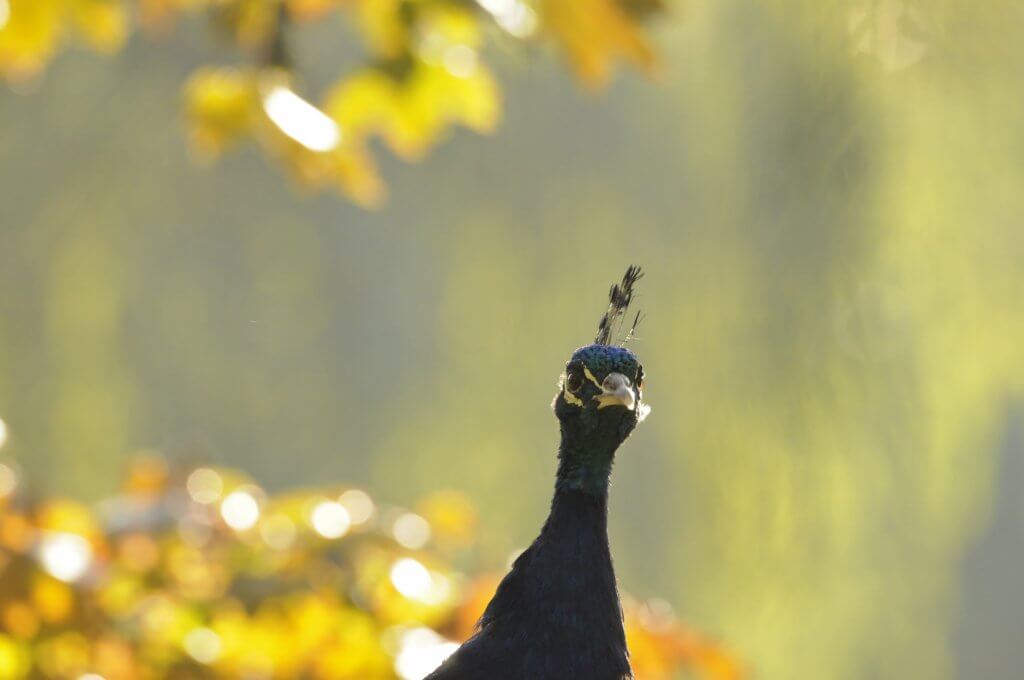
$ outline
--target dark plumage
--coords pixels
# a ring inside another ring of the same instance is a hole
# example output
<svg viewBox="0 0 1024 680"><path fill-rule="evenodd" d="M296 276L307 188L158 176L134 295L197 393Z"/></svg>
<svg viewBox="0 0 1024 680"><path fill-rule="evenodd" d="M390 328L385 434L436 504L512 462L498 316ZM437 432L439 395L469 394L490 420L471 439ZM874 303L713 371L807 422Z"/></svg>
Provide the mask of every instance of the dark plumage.
<svg viewBox="0 0 1024 680"><path fill-rule="evenodd" d="M609 307L599 324L595 344L611 345L616 325L625 313L632 301L635 285L643 275L641 268L634 266L630 266L625 273L621 282L612 286L609 293ZM630 340L640 319L639 311L631 329L623 342Z"/></svg>
<svg viewBox="0 0 1024 680"><path fill-rule="evenodd" d="M612 288L609 309L599 324L598 343L578 349L567 363L553 407L560 424L561 435L555 491L549 515L536 541L517 559L478 623L477 632L426 680L619 680L632 677L615 577L607 537L607 508L609 477L616 450L646 414L647 408L642 402L643 371L634 352L611 344L615 322L623 315L633 295L633 286L642 274L638 268L630 267L622 283Z"/></svg>

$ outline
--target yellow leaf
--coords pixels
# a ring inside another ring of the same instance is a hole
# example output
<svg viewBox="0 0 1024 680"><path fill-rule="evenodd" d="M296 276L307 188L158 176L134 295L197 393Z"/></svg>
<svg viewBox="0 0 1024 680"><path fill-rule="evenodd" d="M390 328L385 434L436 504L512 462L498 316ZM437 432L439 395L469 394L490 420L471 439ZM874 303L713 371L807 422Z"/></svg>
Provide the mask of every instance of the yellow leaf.
<svg viewBox="0 0 1024 680"><path fill-rule="evenodd" d="M96 593L96 601L104 611L113 617L125 617L131 614L139 604L145 594L145 587L142 578L122 570L111 570L110 574Z"/></svg>
<svg viewBox="0 0 1024 680"><path fill-rule="evenodd" d="M350 139L362 139L376 133L381 133L391 126L397 104L398 88L396 81L389 76L375 69L368 69L340 82L328 94L324 108L325 112L341 126L344 135Z"/></svg>
<svg viewBox="0 0 1024 680"><path fill-rule="evenodd" d="M345 151L334 153L334 171L339 188L354 202L362 207L369 209L379 207L387 197L387 189L380 177L372 156L364 149L351 149Z"/></svg>
<svg viewBox="0 0 1024 680"><path fill-rule="evenodd" d="M27 550L36 536L36 531L27 518L21 515L5 512L0 515L0 546L19 552Z"/></svg>
<svg viewBox="0 0 1024 680"><path fill-rule="evenodd" d="M315 659L315 673L318 678L334 680L368 680L374 678L393 678L392 671L393 662L381 646L381 633L372 617L363 612L352 610L344 610L336 623L337 636Z"/></svg>
<svg viewBox="0 0 1024 680"><path fill-rule="evenodd" d="M75 534L90 540L96 539L100 533L100 527L92 512L87 506L70 500L58 499L46 503L37 510L37 523L40 528L48 531Z"/></svg>
<svg viewBox="0 0 1024 680"><path fill-rule="evenodd" d="M480 133L488 133L493 131L500 120L501 108L501 95L497 81L490 72L481 66L477 66L468 77L460 78L456 77L451 81L447 99L448 114L453 119Z"/></svg>
<svg viewBox="0 0 1024 680"><path fill-rule="evenodd" d="M385 139L393 152L408 161L419 161L437 141L440 134L444 129L445 116L438 98L438 87L443 80L442 68L419 66L401 85L390 126L385 130Z"/></svg>
<svg viewBox="0 0 1024 680"><path fill-rule="evenodd" d="M440 141L443 134L450 125L460 123L478 132L489 132L497 125L500 115L500 96L496 81L482 66L474 65L468 74L457 74L445 67L420 64L402 86L391 128L387 130L386 139L396 154L410 161L418 160L432 147Z"/></svg>
<svg viewBox="0 0 1024 680"><path fill-rule="evenodd" d="M114 636L110 636L99 639L95 643L93 653L95 669L104 680L129 680L140 677L139 670L136 665L132 648L126 641Z"/></svg>
<svg viewBox="0 0 1024 680"><path fill-rule="evenodd" d="M260 140L269 151L280 159L291 174L303 187L316 188L327 186L334 186L356 203L365 208L378 207L386 197L386 189L378 173L372 156L366 149L361 136L353 127L341 126L342 136L337 147L327 151L314 151L286 135L278 126L269 123L261 128ZM373 117L368 117L365 122L370 123Z"/></svg>
<svg viewBox="0 0 1024 680"><path fill-rule="evenodd" d="M0 634L0 680L11 680L26 677L31 665L30 657L26 647L4 634Z"/></svg>
<svg viewBox="0 0 1024 680"><path fill-rule="evenodd" d="M46 640L39 644L36 648L36 661L40 671L48 677L77 678L88 670L90 651L88 640L78 631L68 631Z"/></svg>
<svg viewBox="0 0 1024 680"><path fill-rule="evenodd" d="M32 581L31 599L42 620L48 623L60 623L66 620L72 615L75 605L74 594L69 586L48 576L38 573Z"/></svg>
<svg viewBox="0 0 1024 680"><path fill-rule="evenodd" d="M480 47L482 37L478 18L475 14L460 7L439 4L425 6L418 17L417 28L421 51L424 46L444 46L465 45L475 50Z"/></svg>
<svg viewBox="0 0 1024 680"><path fill-rule="evenodd" d="M57 48L60 35L63 4L58 0L8 0L8 15L6 24L0 30L0 74L11 80L24 80L37 74L53 56Z"/></svg>
<svg viewBox="0 0 1024 680"><path fill-rule="evenodd" d="M2 614L2 621L5 629L14 636L21 639L30 639L35 636L40 627L39 616L33 607L28 603L22 600L13 600L4 607Z"/></svg>
<svg viewBox="0 0 1024 680"><path fill-rule="evenodd" d="M615 60L619 58L625 59L645 69L653 68L655 61L654 53L642 29L620 6L615 0L544 0L541 5L543 20L561 43L578 74L585 84L592 87L604 86L609 79Z"/></svg>
<svg viewBox="0 0 1024 680"><path fill-rule="evenodd" d="M402 16L402 0L372 0L359 3L358 21L371 51L380 56L393 58L402 54L409 42L408 30Z"/></svg>
<svg viewBox="0 0 1024 680"><path fill-rule="evenodd" d="M75 0L70 7L74 26L90 47L98 51L109 54L118 50L124 45L129 29L129 24L125 6L118 0Z"/></svg>
<svg viewBox="0 0 1024 680"><path fill-rule="evenodd" d="M203 68L196 71L185 85L185 112L193 149L203 158L210 159L217 157L229 146L252 132L258 106L258 95L255 79L251 73L230 69Z"/></svg>
<svg viewBox="0 0 1024 680"><path fill-rule="evenodd" d="M462 124L480 133L493 131L500 118L500 92L494 76L475 61L475 52L462 45L472 56L463 72L454 72L443 64L431 64L419 61L404 79L398 80L380 71L367 70L342 82L328 96L325 110L340 126L348 139L361 140L373 136L381 136L395 154L409 161L418 161L439 141L451 124Z"/></svg>

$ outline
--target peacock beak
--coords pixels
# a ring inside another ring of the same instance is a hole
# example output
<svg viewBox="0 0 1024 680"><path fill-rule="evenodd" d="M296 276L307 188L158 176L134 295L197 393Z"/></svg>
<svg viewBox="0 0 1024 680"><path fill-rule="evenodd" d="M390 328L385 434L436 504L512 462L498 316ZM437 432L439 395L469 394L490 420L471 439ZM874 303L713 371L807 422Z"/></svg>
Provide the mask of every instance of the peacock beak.
<svg viewBox="0 0 1024 680"><path fill-rule="evenodd" d="M636 404L636 395L633 389L631 381L624 375L620 373L609 373L601 385L602 393L595 396L599 410L612 405L621 405L632 411Z"/></svg>

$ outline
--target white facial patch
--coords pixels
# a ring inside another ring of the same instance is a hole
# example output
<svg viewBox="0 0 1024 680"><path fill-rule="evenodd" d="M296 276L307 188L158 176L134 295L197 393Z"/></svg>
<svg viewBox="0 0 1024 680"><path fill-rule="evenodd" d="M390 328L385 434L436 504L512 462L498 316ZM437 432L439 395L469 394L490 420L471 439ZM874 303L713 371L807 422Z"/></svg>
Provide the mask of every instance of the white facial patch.
<svg viewBox="0 0 1024 680"><path fill-rule="evenodd" d="M621 373L613 372L608 375L600 386L603 393L595 396L599 403L598 410L608 406L617 405L623 406L630 410L634 410L636 403L636 395L633 390L631 380Z"/></svg>

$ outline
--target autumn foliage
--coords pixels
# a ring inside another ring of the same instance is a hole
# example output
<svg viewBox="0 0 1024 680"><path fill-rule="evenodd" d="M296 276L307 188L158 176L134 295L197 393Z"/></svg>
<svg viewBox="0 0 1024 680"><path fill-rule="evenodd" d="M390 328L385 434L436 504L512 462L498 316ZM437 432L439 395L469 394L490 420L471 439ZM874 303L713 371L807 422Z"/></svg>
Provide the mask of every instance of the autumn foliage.
<svg viewBox="0 0 1024 680"><path fill-rule="evenodd" d="M412 510L378 504L360 489L339 487L308 489L270 495L238 471L207 467L172 472L161 458L142 455L131 464L121 494L92 508L66 499L43 499L26 492L13 465L0 467L0 678L106 679L185 678L311 678L363 680L422 677L471 632L501 575L496 571L474 575L454 566L472 547L478 527L472 502L456 491L437 491ZM735 680L741 677L736 662L727 653L678 621L664 602L626 599L626 625L639 680L668 679L687 669L703 680Z"/></svg>
<svg viewBox="0 0 1024 680"><path fill-rule="evenodd" d="M237 62L199 67L183 86L189 140L197 160L211 161L240 142L252 141L282 164L301 186L314 189L334 187L361 206L379 205L387 190L375 162L374 141L404 161L417 162L459 126L484 134L498 126L502 109L502 87L484 55L489 44L523 43L554 44L565 54L581 82L590 87L603 87L620 60L650 70L656 58L640 20L660 7L658 0L237 0L0 0L0 75L17 86L38 77L58 52L75 43L106 54L118 52L136 27L151 37L167 35L182 15L204 14L236 50ZM320 95L303 92L301 72L291 48L305 26L341 12L361 37L363 56L361 63L339 74L335 83Z"/></svg>

